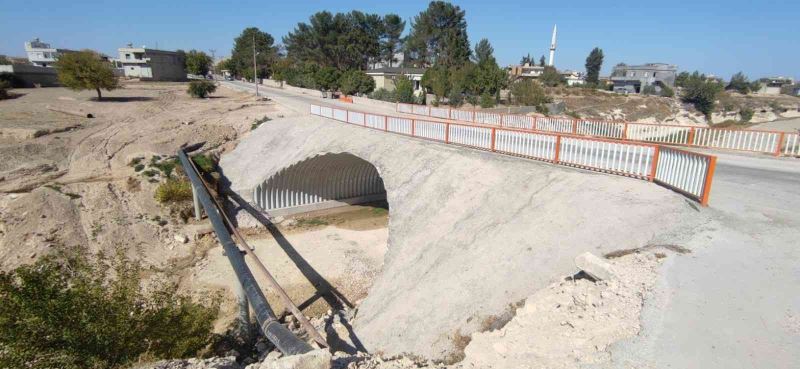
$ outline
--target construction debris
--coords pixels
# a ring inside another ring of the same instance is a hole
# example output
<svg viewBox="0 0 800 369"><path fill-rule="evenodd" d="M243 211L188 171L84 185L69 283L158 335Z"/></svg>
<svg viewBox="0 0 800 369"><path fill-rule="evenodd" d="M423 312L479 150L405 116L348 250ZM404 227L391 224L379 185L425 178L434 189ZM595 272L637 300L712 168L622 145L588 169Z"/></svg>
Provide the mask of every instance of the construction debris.
<svg viewBox="0 0 800 369"><path fill-rule="evenodd" d="M613 278L615 274L611 264L597 256L589 252L586 252L579 255L575 258L575 264L578 269L597 281L604 280L609 280Z"/></svg>

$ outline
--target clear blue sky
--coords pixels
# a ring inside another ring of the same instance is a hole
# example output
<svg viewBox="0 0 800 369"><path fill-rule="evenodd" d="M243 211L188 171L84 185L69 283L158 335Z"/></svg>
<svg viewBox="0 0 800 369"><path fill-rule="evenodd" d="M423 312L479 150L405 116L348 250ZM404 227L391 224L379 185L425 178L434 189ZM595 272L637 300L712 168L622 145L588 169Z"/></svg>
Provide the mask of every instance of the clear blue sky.
<svg viewBox="0 0 800 369"><path fill-rule="evenodd" d="M516 63L529 52L537 58L547 53L553 24L558 24L559 32L556 65L561 69L583 70L584 59L593 47L598 46L605 52L603 75L616 63L664 62L677 64L680 70L695 70L727 77L740 70L752 78L773 75L800 77L800 0L772 1L645 1L625 2L603 1L475 1L453 2L466 10L470 42L474 45L480 38L489 38L501 66ZM134 1L84 1L44 0L28 2L0 0L0 54L24 56L23 42L37 37L58 47L76 49L90 48L115 56L117 47L130 43L165 49L217 49L217 56L229 54L234 39L246 26L255 26L271 34L278 41L300 21L306 21L312 13L320 10L347 11L354 9L381 14L396 13L407 20L407 32L412 17L427 6L427 1L229 1L138 0Z"/></svg>

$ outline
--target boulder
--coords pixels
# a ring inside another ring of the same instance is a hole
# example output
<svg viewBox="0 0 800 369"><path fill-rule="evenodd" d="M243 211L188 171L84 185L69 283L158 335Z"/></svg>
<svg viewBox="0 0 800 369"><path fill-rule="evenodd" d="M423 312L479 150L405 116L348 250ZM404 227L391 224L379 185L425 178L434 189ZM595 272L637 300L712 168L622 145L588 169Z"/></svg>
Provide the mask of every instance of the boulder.
<svg viewBox="0 0 800 369"><path fill-rule="evenodd" d="M317 349L304 354L288 356L275 359L266 359L258 369L331 369L331 364L332 356L328 350L324 349Z"/></svg>
<svg viewBox="0 0 800 369"><path fill-rule="evenodd" d="M589 252L584 252L576 257L574 261L577 268L596 280L608 280L614 278L615 273L611 264L597 256Z"/></svg>

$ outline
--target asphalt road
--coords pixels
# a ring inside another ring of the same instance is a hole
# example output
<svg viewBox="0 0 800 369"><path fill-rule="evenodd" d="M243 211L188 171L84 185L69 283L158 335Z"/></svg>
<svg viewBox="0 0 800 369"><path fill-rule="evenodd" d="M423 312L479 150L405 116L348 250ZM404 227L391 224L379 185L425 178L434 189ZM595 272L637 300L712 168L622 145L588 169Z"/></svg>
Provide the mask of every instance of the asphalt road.
<svg viewBox="0 0 800 369"><path fill-rule="evenodd" d="M774 158L770 156L712 152L719 157L709 207L697 210L709 213L709 222L699 225L692 234L654 234L652 242L677 244L691 249L692 253L666 258L655 294L648 298L642 314L642 332L633 339L617 343L611 349L613 366L621 368L800 368L800 159ZM310 102L344 105L338 102L307 95L300 95L273 88L260 87L261 94L300 111L307 111ZM358 110L399 115L392 110L360 105ZM240 88L253 85L227 82Z"/></svg>

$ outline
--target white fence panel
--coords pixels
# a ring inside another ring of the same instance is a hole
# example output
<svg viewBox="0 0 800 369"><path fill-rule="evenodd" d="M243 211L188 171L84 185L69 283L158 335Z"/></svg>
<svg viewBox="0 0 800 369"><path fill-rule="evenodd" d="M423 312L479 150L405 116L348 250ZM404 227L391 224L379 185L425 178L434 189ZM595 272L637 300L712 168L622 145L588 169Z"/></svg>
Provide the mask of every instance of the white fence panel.
<svg viewBox="0 0 800 369"><path fill-rule="evenodd" d="M495 132L495 151L507 153L546 160L555 160L557 136L553 135L539 134L530 132L510 131L500 129Z"/></svg>
<svg viewBox="0 0 800 369"><path fill-rule="evenodd" d="M421 115L425 115L425 116L429 115L429 107L422 105L412 105L412 108L413 114Z"/></svg>
<svg viewBox="0 0 800 369"><path fill-rule="evenodd" d="M710 163L710 159L705 156L692 153L681 150L677 150L661 146L656 171L655 180L659 182L678 189L698 197L702 198L705 190L704 188Z"/></svg>
<svg viewBox="0 0 800 369"><path fill-rule="evenodd" d="M629 123L627 133L627 138L633 140L673 144L689 144L689 138L692 127L669 126L665 126L645 124L641 124Z"/></svg>
<svg viewBox="0 0 800 369"><path fill-rule="evenodd" d="M376 129L385 129L386 117L381 115L367 114L367 120L365 125L368 127Z"/></svg>
<svg viewBox="0 0 800 369"><path fill-rule="evenodd" d="M534 129L534 118L529 116L523 115L515 115L504 115L503 122L502 126L506 127L524 129Z"/></svg>
<svg viewBox="0 0 800 369"><path fill-rule="evenodd" d="M475 114L475 123L490 125L494 125L499 126L501 122L501 115L497 113L486 112L476 111Z"/></svg>
<svg viewBox="0 0 800 369"><path fill-rule="evenodd" d="M449 142L454 143L487 149L491 149L492 133L492 128L457 125L451 125L449 127Z"/></svg>
<svg viewBox="0 0 800 369"><path fill-rule="evenodd" d="M771 153L775 152L780 139L780 133L759 131L741 130L731 130L700 128L696 128L693 143L694 145L712 148L716 148L751 151Z"/></svg>
<svg viewBox="0 0 800 369"><path fill-rule="evenodd" d="M388 117L387 124L388 124L387 129L388 131L410 135L411 135L412 131L412 119L396 117Z"/></svg>
<svg viewBox="0 0 800 369"><path fill-rule="evenodd" d="M364 113L350 111L348 115L347 114L348 123L360 125L364 125L365 117Z"/></svg>
<svg viewBox="0 0 800 369"><path fill-rule="evenodd" d="M473 120L473 113L472 111L462 110L452 109L451 112L450 119L456 120L457 121L472 122Z"/></svg>
<svg viewBox="0 0 800 369"><path fill-rule="evenodd" d="M625 126L624 123L605 122L601 121L579 120L577 123L576 132L574 133L581 135L596 136L608 138L616 138L618 139L623 138Z"/></svg>
<svg viewBox="0 0 800 369"><path fill-rule="evenodd" d="M565 119L553 118L541 117L536 119L536 125L535 129L541 131L549 132L566 133L572 133L573 125L573 121L570 119Z"/></svg>
<svg viewBox="0 0 800 369"><path fill-rule="evenodd" d="M311 114L314 115L321 115L321 107L318 105L311 104Z"/></svg>
<svg viewBox="0 0 800 369"><path fill-rule="evenodd" d="M430 116L435 117L446 119L448 119L450 113L448 108L430 107Z"/></svg>
<svg viewBox="0 0 800 369"><path fill-rule="evenodd" d="M783 155L794 156L800 156L800 134L784 134L784 142L782 143L783 151Z"/></svg>
<svg viewBox="0 0 800 369"><path fill-rule="evenodd" d="M412 104L398 103L397 108L398 111L404 113L413 113Z"/></svg>
<svg viewBox="0 0 800 369"><path fill-rule="evenodd" d="M333 108L333 117L334 119L346 122L347 120L347 110L335 108Z"/></svg>
<svg viewBox="0 0 800 369"><path fill-rule="evenodd" d="M333 112L332 108L323 106L321 108L321 115L324 117L333 118Z"/></svg>
<svg viewBox="0 0 800 369"><path fill-rule="evenodd" d="M559 162L585 167L622 173L644 178L650 174L652 160L655 150L652 146L637 145L618 142L611 142L562 136L559 157Z"/></svg>
<svg viewBox="0 0 800 369"><path fill-rule="evenodd" d="M414 136L432 139L441 141L445 141L446 135L445 128L446 130L446 123L433 122L421 120L416 120L414 127Z"/></svg>

